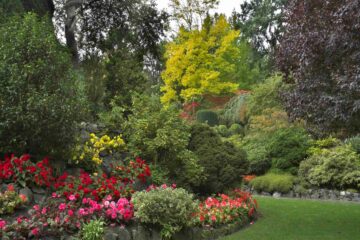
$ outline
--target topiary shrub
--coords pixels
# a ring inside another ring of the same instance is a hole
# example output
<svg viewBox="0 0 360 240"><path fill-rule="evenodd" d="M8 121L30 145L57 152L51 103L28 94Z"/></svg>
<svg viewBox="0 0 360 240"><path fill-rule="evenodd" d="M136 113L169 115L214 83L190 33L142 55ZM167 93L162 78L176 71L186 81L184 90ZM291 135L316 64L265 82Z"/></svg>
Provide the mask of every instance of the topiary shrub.
<svg viewBox="0 0 360 240"><path fill-rule="evenodd" d="M54 34L54 29L49 22L48 18L40 19L34 14L27 14L23 17L12 17L0 26L0 78L0 152L12 152L19 154L30 152L42 156L46 155L58 160L64 160L69 157L70 149L74 141L74 136L76 132L76 121L80 120L86 107L84 102L80 102L82 98L76 84L75 74L72 70L71 57L64 47L60 45Z"/></svg>
<svg viewBox="0 0 360 240"><path fill-rule="evenodd" d="M256 191L261 192L263 191L271 193L276 192L286 193L290 191L294 185L295 177L289 174L278 174L270 173L263 176L257 177L254 179L250 181L250 184Z"/></svg>
<svg viewBox="0 0 360 240"><path fill-rule="evenodd" d="M217 134L209 126L200 124L192 125L191 134L191 138L189 144L189 149L198 155L200 165L203 167L206 179L201 182L192 188L197 192L203 194L209 194L221 192L231 187L235 184L241 181L241 176L247 172L248 164L246 157L246 153L242 150L235 148L233 144L227 142L223 142Z"/></svg>
<svg viewBox="0 0 360 240"><path fill-rule="evenodd" d="M202 123L206 123L210 126L213 126L218 125L219 122L218 115L216 112L209 110L199 110L196 114L196 118L197 122Z"/></svg>
<svg viewBox="0 0 360 240"><path fill-rule="evenodd" d="M306 132L303 128L295 127L291 127L289 128L279 129L271 136L271 140L269 146L269 155L272 160L272 167L284 170L292 170L296 169L301 161L307 157L307 151L310 145L310 138Z"/></svg>
<svg viewBox="0 0 360 240"><path fill-rule="evenodd" d="M188 193L186 190L180 188L176 189L171 188L164 186L148 191L136 192L132 197L132 201L134 205L135 217L139 219L142 223L155 225L161 227L161 233L162 237L168 239L175 233L179 231L183 228L189 226L191 222L192 216L196 211L197 207L197 202L193 200L193 195Z"/></svg>
<svg viewBox="0 0 360 240"><path fill-rule="evenodd" d="M360 189L360 156L348 145L344 145L329 149L324 149L320 152L314 154L300 164L299 171L299 176L308 183L314 186L343 189L351 188Z"/></svg>

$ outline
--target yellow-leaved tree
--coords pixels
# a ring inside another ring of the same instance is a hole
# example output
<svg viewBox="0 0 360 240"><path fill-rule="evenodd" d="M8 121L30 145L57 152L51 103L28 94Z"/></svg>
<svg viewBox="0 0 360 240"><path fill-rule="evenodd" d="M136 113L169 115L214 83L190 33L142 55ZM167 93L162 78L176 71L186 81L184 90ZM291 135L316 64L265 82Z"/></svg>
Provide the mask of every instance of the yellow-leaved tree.
<svg viewBox="0 0 360 240"><path fill-rule="evenodd" d="M166 68L162 74L164 85L161 89L164 94L161 100L164 105L168 105L174 102L189 102L204 94L211 94L218 95L233 92L239 87L239 62L244 60L244 56L240 52L242 48L239 38L239 31L232 30L224 15L222 15L213 23L205 23L201 30L188 31L181 28L178 37L172 42L166 45L166 50L165 54L166 60Z"/></svg>

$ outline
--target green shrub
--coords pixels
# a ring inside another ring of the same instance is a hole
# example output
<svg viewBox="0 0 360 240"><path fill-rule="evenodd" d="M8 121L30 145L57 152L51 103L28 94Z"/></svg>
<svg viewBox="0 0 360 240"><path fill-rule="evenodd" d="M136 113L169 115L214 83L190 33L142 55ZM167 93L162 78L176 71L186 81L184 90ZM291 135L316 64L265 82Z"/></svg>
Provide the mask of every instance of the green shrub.
<svg viewBox="0 0 360 240"><path fill-rule="evenodd" d="M348 144L329 149L325 149L319 153L314 154L300 164L299 175L303 180L314 186L342 189L351 188L360 189L360 157Z"/></svg>
<svg viewBox="0 0 360 240"><path fill-rule="evenodd" d="M229 129L229 130L232 136L233 135L242 135L244 134L244 130L243 126L242 126L239 124L234 123L234 124L231 125Z"/></svg>
<svg viewBox="0 0 360 240"><path fill-rule="evenodd" d="M212 128L222 137L229 137L231 134L228 128L224 125L219 125Z"/></svg>
<svg viewBox="0 0 360 240"><path fill-rule="evenodd" d="M309 147L310 142L310 138L304 129L297 127L292 127L290 128L280 129L275 132L271 137L271 141L269 145L269 155L272 160L272 167L284 170L290 170L298 167L300 162L307 156L307 151Z"/></svg>
<svg viewBox="0 0 360 240"><path fill-rule="evenodd" d="M208 126L213 126L218 125L219 122L218 115L216 112L209 110L198 110L196 114L196 118L197 122L202 123L206 123L210 125Z"/></svg>
<svg viewBox="0 0 360 240"><path fill-rule="evenodd" d="M274 108L281 109L281 100L279 95L279 91L282 85L282 75L274 75L265 80L265 82L258 85L254 88L250 95L248 99L248 112L250 116L262 114L265 109Z"/></svg>
<svg viewBox="0 0 360 240"><path fill-rule="evenodd" d="M330 136L331 137L329 137L322 139L311 141L311 146L307 151L309 155L317 154L321 153L323 149L327 149L332 148L341 144L341 141L337 139Z"/></svg>
<svg viewBox="0 0 360 240"><path fill-rule="evenodd" d="M354 137L352 137L345 140L345 143L350 145L354 150L356 152L359 154L360 154L360 135Z"/></svg>
<svg viewBox="0 0 360 240"><path fill-rule="evenodd" d="M263 191L271 193L276 192L286 193L290 191L293 187L295 178L291 175L287 174L279 174L269 173L263 176L257 177L250 182L250 184L255 190L259 192Z"/></svg>
<svg viewBox="0 0 360 240"><path fill-rule="evenodd" d="M87 109L84 103L79 101L84 98L80 96L79 89L77 88L75 75L72 70L71 57L65 48L60 45L54 34L54 30L49 22L48 18L40 19L34 14L28 14L23 17L11 17L4 23L0 25L0 112L0 152L13 152L19 155L29 151L34 155L47 155L59 160L64 160L69 157L70 149L74 141L74 136L76 132L76 123L83 115L83 109Z"/></svg>
<svg viewBox="0 0 360 240"><path fill-rule="evenodd" d="M86 240L103 240L104 228L105 223L101 220L91 220L90 222L84 225L83 226L80 233L81 235L81 239Z"/></svg>
<svg viewBox="0 0 360 240"><path fill-rule="evenodd" d="M127 143L128 149L132 155L141 157L150 163L158 165L169 173L168 177L175 180L178 185L185 187L200 181L202 174L202 167L199 165L197 156L192 152L187 149L190 137L190 126L183 121L179 116L179 112L175 109L170 107L166 109L162 107L158 96L135 95L133 99L132 112L128 117L128 120L123 123L124 135Z"/></svg>
<svg viewBox="0 0 360 240"><path fill-rule="evenodd" d="M221 113L219 118L221 123L226 125L229 126L235 123L242 124L246 124L248 119L247 118L247 102L248 94L241 94L243 95L236 96L231 99L225 106Z"/></svg>
<svg viewBox="0 0 360 240"><path fill-rule="evenodd" d="M180 188L176 189L161 187L162 188L155 189L148 192L144 191L135 193L132 197L132 201L134 205L135 215L142 223L156 225L161 227L161 234L163 238L170 238L173 234L190 225L191 221L192 215L197 209L197 202L193 200L193 195L188 193L186 190Z"/></svg>
<svg viewBox="0 0 360 240"><path fill-rule="evenodd" d="M241 176L247 172L248 163L246 159L246 153L242 150L235 148L233 144L227 142L223 142L217 134L209 126L200 124L192 125L191 138L189 144L189 149L196 153L199 159L199 162L203 168L206 179L200 182L198 186L194 185L194 190L199 193L204 194L218 193L230 188L235 184L241 182Z"/></svg>
<svg viewBox="0 0 360 240"><path fill-rule="evenodd" d="M247 158L249 162L249 174L261 175L267 172L271 167L271 159L269 155L270 151L268 147L270 143L270 135L259 135L248 135L242 140L241 147L245 150L247 154Z"/></svg>

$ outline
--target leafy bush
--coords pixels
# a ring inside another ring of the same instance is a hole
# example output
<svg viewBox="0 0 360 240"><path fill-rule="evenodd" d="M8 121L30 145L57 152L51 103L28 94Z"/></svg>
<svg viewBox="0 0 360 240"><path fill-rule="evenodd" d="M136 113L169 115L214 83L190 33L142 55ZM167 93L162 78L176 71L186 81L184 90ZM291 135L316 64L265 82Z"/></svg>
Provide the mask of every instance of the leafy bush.
<svg viewBox="0 0 360 240"><path fill-rule="evenodd" d="M1 34L0 39L0 133L0 146L1 152L13 152L17 154L31 151L39 155L49 155L59 160L63 160L67 158L74 139L76 123L83 114L83 110L88 108L78 99L83 99L79 94L76 84L76 80L71 69L71 58L65 49L58 42L53 32L54 30L47 18L39 19L35 14L28 14L23 17L14 17L9 19L4 23L0 25Z"/></svg>
<svg viewBox="0 0 360 240"><path fill-rule="evenodd" d="M351 188L360 189L360 157L348 144L329 149L324 149L323 151L314 154L300 164L299 175L302 179L314 186L316 186L342 189Z"/></svg>
<svg viewBox="0 0 360 240"><path fill-rule="evenodd" d="M241 175L246 173L248 165L245 152L234 147L233 144L226 142L222 142L220 138L209 126L200 124L192 125L191 138L189 144L189 149L195 152L199 158L199 162L204 169L204 174L207 178L198 184L198 186L194 185L194 190L203 194L208 194L222 192L226 189L229 188L241 180Z"/></svg>
<svg viewBox="0 0 360 240"><path fill-rule="evenodd" d="M284 170L291 170L298 167L299 163L307 156L307 151L309 147L310 138L306 132L303 128L295 127L290 127L292 128L279 129L272 135L270 144L269 145L269 155L272 160L272 167Z"/></svg>
<svg viewBox="0 0 360 240"><path fill-rule="evenodd" d="M103 240L104 228L105 223L101 220L92 220L88 223L83 225L83 226L80 233L82 237L81 239L86 240Z"/></svg>
<svg viewBox="0 0 360 240"><path fill-rule="evenodd" d="M273 192L277 192L286 193L290 191L294 184L294 180L295 180L293 176L288 174L278 174L270 173L263 176L257 177L250 182L250 184L255 190L259 192L263 191L271 193Z"/></svg>
<svg viewBox="0 0 360 240"><path fill-rule="evenodd" d="M239 124L238 124L235 123L231 125L229 129L229 130L232 136L233 135L243 135L244 133L244 128Z"/></svg>
<svg viewBox="0 0 360 240"><path fill-rule="evenodd" d="M1 193L0 194L0 215L9 214L13 214L15 209L20 206L26 203L27 200L25 195L20 195L15 192L14 189L13 185L8 185L8 189L5 192Z"/></svg>
<svg viewBox="0 0 360 240"><path fill-rule="evenodd" d="M309 155L317 154L321 153L323 149L327 149L335 147L341 144L341 141L337 139L330 136L331 137L329 137L322 139L311 141L311 146L307 151Z"/></svg>
<svg viewBox="0 0 360 240"><path fill-rule="evenodd" d="M197 156L192 152L187 149L190 137L190 127L180 118L177 110L173 108L164 109L161 104L158 96L135 96L133 99L132 114L128 115L128 120L123 124L124 128L124 137L126 138L129 151L135 156L139 156L151 163L158 165L169 173L168 177L174 179L180 186L188 186L199 181L202 176L202 167L199 165Z"/></svg>
<svg viewBox="0 0 360 240"><path fill-rule="evenodd" d="M258 85L252 90L251 94L248 98L248 112L250 116L261 115L265 109L274 108L281 109L281 100L279 95L279 91L282 85L282 75L274 75L265 80L265 82Z"/></svg>
<svg viewBox="0 0 360 240"><path fill-rule="evenodd" d="M256 136L248 135L242 140L241 147L245 150L247 154L247 158L249 162L249 173L260 175L266 173L271 167L271 158L269 157L269 153L270 151L268 147L269 146L270 136L266 137L267 136L264 137L260 135Z"/></svg>
<svg viewBox="0 0 360 240"><path fill-rule="evenodd" d="M230 132L228 128L224 125L219 125L217 126L216 126L213 128L215 131L216 132L222 137L228 137L230 136Z"/></svg>
<svg viewBox="0 0 360 240"><path fill-rule="evenodd" d="M202 123L206 123L212 126L218 125L219 122L217 113L213 111L209 110L199 110L196 114L196 118L197 122Z"/></svg>
<svg viewBox="0 0 360 240"><path fill-rule="evenodd" d="M193 195L188 193L185 189L175 189L164 186L148 191L137 192L132 196L132 201L134 205L135 215L141 222L148 224L152 224L160 226L162 228L161 233L162 237L169 238L175 233L179 231L184 227L189 226L192 218L192 214L197 210L197 204L193 199Z"/></svg>
<svg viewBox="0 0 360 240"><path fill-rule="evenodd" d="M356 152L359 154L360 154L360 135L359 135L357 136L356 136L349 138L345 140L345 143L350 145L354 150Z"/></svg>
<svg viewBox="0 0 360 240"><path fill-rule="evenodd" d="M286 112L283 111L275 108L267 108L269 109L264 109L261 115L252 116L250 119L250 123L248 129L249 134L254 135L262 135L262 136L274 133L276 130L284 128L288 128L293 125L289 122L289 119Z"/></svg>
<svg viewBox="0 0 360 240"><path fill-rule="evenodd" d="M248 94L241 94L243 95L236 96L231 99L225 106L220 115L220 121L221 123L229 126L236 123L239 124L246 124L248 119L247 112L247 104Z"/></svg>

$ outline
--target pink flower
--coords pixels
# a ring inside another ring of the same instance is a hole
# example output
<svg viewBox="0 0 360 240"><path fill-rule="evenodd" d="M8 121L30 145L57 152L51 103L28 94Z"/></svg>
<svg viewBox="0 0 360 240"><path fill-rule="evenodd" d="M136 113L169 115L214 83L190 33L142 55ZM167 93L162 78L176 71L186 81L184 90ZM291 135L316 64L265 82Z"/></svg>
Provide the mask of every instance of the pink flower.
<svg viewBox="0 0 360 240"><path fill-rule="evenodd" d="M71 195L67 198L71 201L75 201L76 199L75 195L71 194L73 195Z"/></svg>
<svg viewBox="0 0 360 240"><path fill-rule="evenodd" d="M55 223L58 223L56 224L60 223L60 218L58 216L54 219Z"/></svg>
<svg viewBox="0 0 360 240"><path fill-rule="evenodd" d="M22 223L22 218L20 217L17 218L17 223L20 224Z"/></svg>
<svg viewBox="0 0 360 240"><path fill-rule="evenodd" d="M82 204L86 204L88 201L87 197L86 199L85 197L82 201Z"/></svg>
<svg viewBox="0 0 360 240"><path fill-rule="evenodd" d="M106 196L105 200L107 201L111 201L112 200L112 196L111 195L107 195L109 196Z"/></svg>
<svg viewBox="0 0 360 240"><path fill-rule="evenodd" d="M47 210L46 208L43 208L41 212L41 214L46 214Z"/></svg>
<svg viewBox="0 0 360 240"><path fill-rule="evenodd" d="M162 184L161 187L161 188L166 189L167 187L167 185L166 184Z"/></svg>
<svg viewBox="0 0 360 240"><path fill-rule="evenodd" d="M58 194L54 192L53 194L52 192L52 198L59 198L61 196L59 195Z"/></svg>
<svg viewBox="0 0 360 240"><path fill-rule="evenodd" d="M176 184L172 184L172 188L174 189L178 186Z"/></svg>
<svg viewBox="0 0 360 240"><path fill-rule="evenodd" d="M111 204L110 203L109 201L105 201L104 204L105 207L107 207Z"/></svg>
<svg viewBox="0 0 360 240"><path fill-rule="evenodd" d="M33 208L34 210L39 211L40 208L39 205L34 205Z"/></svg>
<svg viewBox="0 0 360 240"><path fill-rule="evenodd" d="M216 221L216 217L217 216L213 215L211 216L211 220L215 222Z"/></svg>
<svg viewBox="0 0 360 240"><path fill-rule="evenodd" d="M77 222L76 225L76 227L80 229L81 227L81 226L80 222Z"/></svg>
<svg viewBox="0 0 360 240"><path fill-rule="evenodd" d="M39 229L37 228L35 228L31 230L31 234L35 236L37 236L39 233Z"/></svg>
<svg viewBox="0 0 360 240"><path fill-rule="evenodd" d="M4 229L6 225L6 221L2 220L0 220L0 229Z"/></svg>
<svg viewBox="0 0 360 240"><path fill-rule="evenodd" d="M65 203L61 203L59 206L59 210L61 210L62 211L66 209L66 204Z"/></svg>
<svg viewBox="0 0 360 240"><path fill-rule="evenodd" d="M114 219L117 217L116 211L115 213L114 211L111 215L111 218Z"/></svg>
<svg viewBox="0 0 360 240"><path fill-rule="evenodd" d="M70 217L73 216L74 212L72 210L68 210L68 214Z"/></svg>

